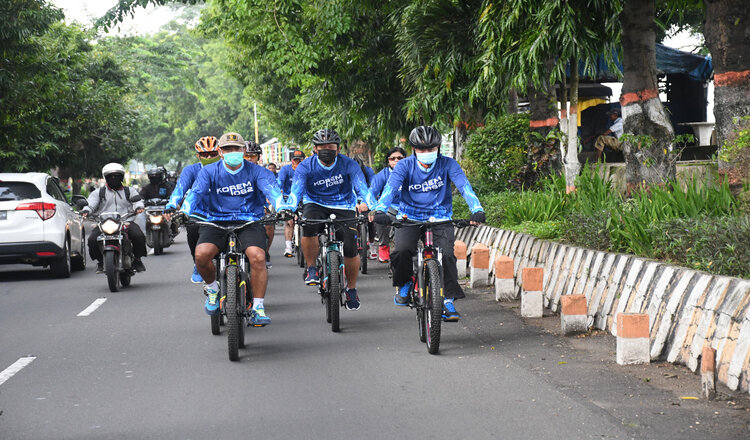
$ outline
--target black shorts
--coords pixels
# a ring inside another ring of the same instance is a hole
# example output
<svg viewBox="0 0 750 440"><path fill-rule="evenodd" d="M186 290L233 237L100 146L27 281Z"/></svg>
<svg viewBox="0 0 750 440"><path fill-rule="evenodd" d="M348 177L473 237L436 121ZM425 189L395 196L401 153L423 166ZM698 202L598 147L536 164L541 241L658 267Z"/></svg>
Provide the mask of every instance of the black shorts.
<svg viewBox="0 0 750 440"><path fill-rule="evenodd" d="M265 250L267 245L267 237L264 225L257 223L249 226L243 229L237 234L238 238L237 248L243 251L249 247L257 247ZM197 245L204 243L210 243L216 245L222 252L227 249L227 242L228 232L206 225L200 225ZM219 225L226 226L239 223L233 222L215 222Z"/></svg>
<svg viewBox="0 0 750 440"><path fill-rule="evenodd" d="M307 219L316 220L329 218L330 214L335 214L338 219L352 219L356 217L356 212L352 210L333 209L325 207L312 203L308 203L303 206L302 216ZM351 221L351 224L341 224L335 225L336 229L336 238L344 243L344 251L343 253L345 257L356 257L358 254L356 244L356 223ZM302 235L305 237L313 237L318 235L324 231L324 225L320 224L318 225L309 225L303 227Z"/></svg>

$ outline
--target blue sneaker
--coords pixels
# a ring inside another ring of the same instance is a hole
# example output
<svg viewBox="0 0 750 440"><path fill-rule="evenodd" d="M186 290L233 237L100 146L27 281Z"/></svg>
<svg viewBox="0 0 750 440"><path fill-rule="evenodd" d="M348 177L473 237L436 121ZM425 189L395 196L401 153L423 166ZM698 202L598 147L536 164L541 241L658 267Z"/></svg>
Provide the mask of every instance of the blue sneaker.
<svg viewBox="0 0 750 440"><path fill-rule="evenodd" d="M260 327L267 325L271 323L271 319L266 315L263 307L257 307L259 308L254 308L250 310L250 314L249 325Z"/></svg>
<svg viewBox="0 0 750 440"><path fill-rule="evenodd" d="M320 279L317 267L311 266L307 268L305 279L305 284L309 286L314 286L320 284Z"/></svg>
<svg viewBox="0 0 750 440"><path fill-rule="evenodd" d="M404 285L399 288L397 293L394 297L394 304L398 306L407 306L409 302L409 292L412 288L412 281L409 281Z"/></svg>
<svg viewBox="0 0 750 440"><path fill-rule="evenodd" d="M452 299L448 300L445 300L443 305L442 320L448 322L457 322L460 318L460 314L456 310Z"/></svg>
<svg viewBox="0 0 750 440"><path fill-rule="evenodd" d="M345 293L346 297L345 305L348 310L358 310L361 304L358 297L356 288L347 288Z"/></svg>
<svg viewBox="0 0 750 440"><path fill-rule="evenodd" d="M191 276L191 282L196 284L200 284L204 281L202 277L195 266L193 272Z"/></svg>
<svg viewBox="0 0 750 440"><path fill-rule="evenodd" d="M219 313L220 306L219 295L219 291L214 290L207 286L205 286L204 291L207 297L204 307L205 311L208 315L214 315Z"/></svg>

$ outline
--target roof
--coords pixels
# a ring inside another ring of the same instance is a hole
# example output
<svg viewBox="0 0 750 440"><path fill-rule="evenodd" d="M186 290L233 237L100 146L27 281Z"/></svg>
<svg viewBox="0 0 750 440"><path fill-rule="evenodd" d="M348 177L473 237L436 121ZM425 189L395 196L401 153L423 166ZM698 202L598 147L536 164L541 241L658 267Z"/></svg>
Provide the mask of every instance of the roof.
<svg viewBox="0 0 750 440"><path fill-rule="evenodd" d="M655 46L656 67L659 74L683 74L695 81L707 81L713 76L713 69L711 57L686 52L657 43ZM584 76L583 69L584 65L583 62L579 62L579 71L582 80L601 82L621 82L622 78L608 68L603 56L599 55L597 58L595 69L596 73L595 77ZM618 58L617 51L613 55L615 63L621 75L623 71L623 67ZM566 74L569 74L569 68L566 68Z"/></svg>

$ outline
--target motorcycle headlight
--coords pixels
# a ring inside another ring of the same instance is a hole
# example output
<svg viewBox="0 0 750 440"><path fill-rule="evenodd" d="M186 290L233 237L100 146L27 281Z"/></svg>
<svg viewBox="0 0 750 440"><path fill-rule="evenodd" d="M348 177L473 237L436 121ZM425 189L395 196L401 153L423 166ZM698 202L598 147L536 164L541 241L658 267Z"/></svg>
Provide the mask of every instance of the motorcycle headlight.
<svg viewBox="0 0 750 440"><path fill-rule="evenodd" d="M120 225L116 222L110 219L108 219L101 225L101 229L105 234L112 235L118 232L119 230Z"/></svg>
<svg viewBox="0 0 750 440"><path fill-rule="evenodd" d="M161 223L163 218L162 215L150 215L149 218L151 223L156 224Z"/></svg>

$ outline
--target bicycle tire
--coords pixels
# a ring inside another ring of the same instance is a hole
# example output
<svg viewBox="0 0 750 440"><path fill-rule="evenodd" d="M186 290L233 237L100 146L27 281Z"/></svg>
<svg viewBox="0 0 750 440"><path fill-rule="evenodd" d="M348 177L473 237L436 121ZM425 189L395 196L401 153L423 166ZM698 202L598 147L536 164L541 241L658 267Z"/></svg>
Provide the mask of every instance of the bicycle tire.
<svg viewBox="0 0 750 440"><path fill-rule="evenodd" d="M239 324L240 330L238 334L238 344L239 348L245 348L245 329L247 325L248 297L252 295L252 291L249 279L249 274L246 272L241 274L240 287L239 291L237 312L239 317Z"/></svg>
<svg viewBox="0 0 750 440"><path fill-rule="evenodd" d="M221 318L221 313L219 313L214 315L210 315L211 329L211 331L213 335L220 335L221 331L220 332Z"/></svg>
<svg viewBox="0 0 750 440"><path fill-rule="evenodd" d="M304 255L302 251L301 242L301 235L302 231L300 226L296 224L295 227L294 242L295 250L297 254L297 262L299 267L305 268L305 259Z"/></svg>
<svg viewBox="0 0 750 440"><path fill-rule="evenodd" d="M427 340L426 336L425 321L425 314L424 309L418 308L416 310L416 319L418 327L418 333L420 342L426 342Z"/></svg>
<svg viewBox="0 0 750 440"><path fill-rule="evenodd" d="M333 332L340 332L340 306L341 284L340 256L339 253L334 251L328 251L328 259L329 271L327 285L326 304L327 312L330 317L331 328Z"/></svg>
<svg viewBox="0 0 750 440"><path fill-rule="evenodd" d="M429 354L437 354L439 350L441 331L443 299L442 287L442 280L440 276L440 270L437 261L433 260L427 260L424 265L425 295L426 299L425 318L426 342Z"/></svg>
<svg viewBox="0 0 750 440"><path fill-rule="evenodd" d="M365 223L358 228L359 240L360 247L359 251L360 261L360 272L363 274L367 274L368 268L367 266L368 262L368 253L369 251L367 241L367 224Z"/></svg>
<svg viewBox="0 0 750 440"><path fill-rule="evenodd" d="M238 267L235 265L227 265L225 272L225 281L222 285L222 289L226 295L226 300L228 344L228 354L230 361L237 361L239 358L239 332L245 330L241 327L240 316L238 313L239 294L238 283Z"/></svg>

